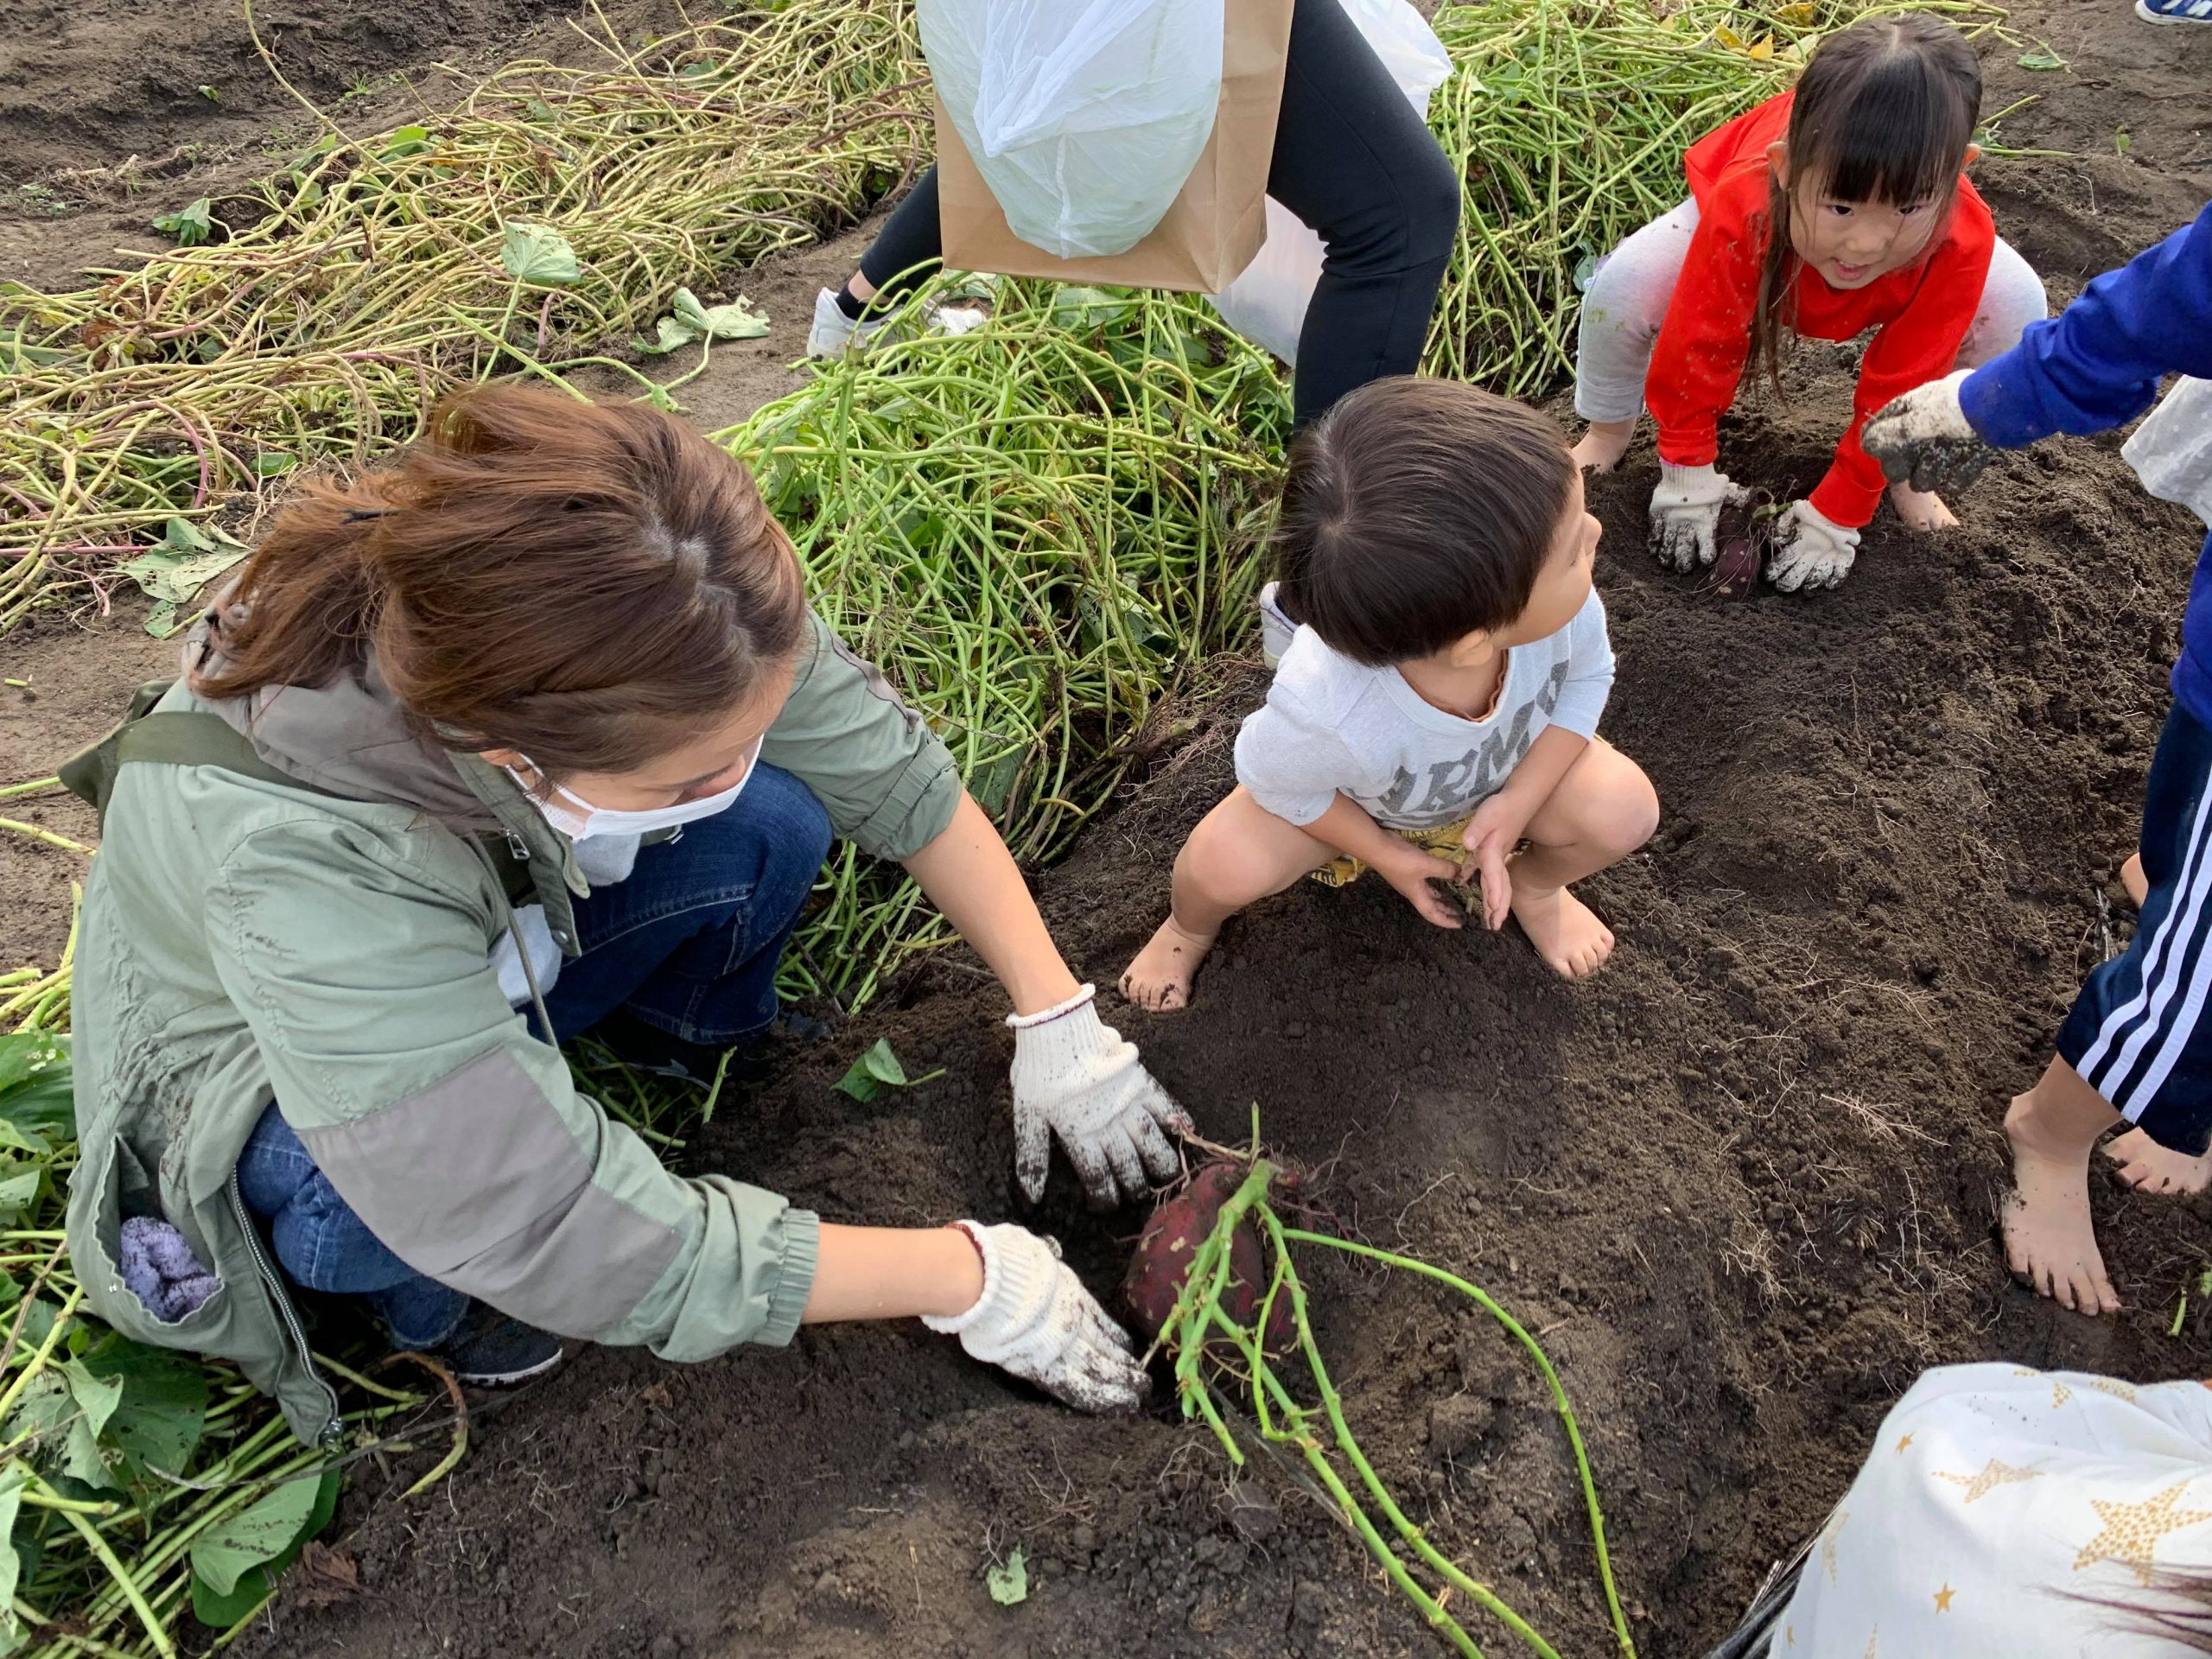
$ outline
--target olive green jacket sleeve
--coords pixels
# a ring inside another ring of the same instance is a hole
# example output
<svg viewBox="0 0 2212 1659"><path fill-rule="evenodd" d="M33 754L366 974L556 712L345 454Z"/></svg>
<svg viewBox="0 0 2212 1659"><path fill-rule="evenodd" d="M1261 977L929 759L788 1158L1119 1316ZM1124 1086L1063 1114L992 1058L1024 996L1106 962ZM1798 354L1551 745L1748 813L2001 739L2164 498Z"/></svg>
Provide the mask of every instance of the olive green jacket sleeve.
<svg viewBox="0 0 2212 1659"><path fill-rule="evenodd" d="M963 790L952 755L917 710L906 704L878 670L862 661L817 616L810 616L812 635L785 709L766 736L761 759L803 780L823 804L837 834L873 855L904 861L932 842L950 825Z"/></svg>
<svg viewBox="0 0 2212 1659"><path fill-rule="evenodd" d="M203 899L216 977L248 1025L279 1108L344 1201L407 1264L530 1323L568 1337L648 1346L668 1360L702 1361L742 1342L780 1344L791 1337L814 1278L817 1218L766 1191L715 1175L686 1180L668 1172L648 1147L575 1088L560 1053L532 1038L499 989L487 953L506 908L491 878L459 837L422 836L398 809L332 809L325 802L267 817L219 858Z"/></svg>

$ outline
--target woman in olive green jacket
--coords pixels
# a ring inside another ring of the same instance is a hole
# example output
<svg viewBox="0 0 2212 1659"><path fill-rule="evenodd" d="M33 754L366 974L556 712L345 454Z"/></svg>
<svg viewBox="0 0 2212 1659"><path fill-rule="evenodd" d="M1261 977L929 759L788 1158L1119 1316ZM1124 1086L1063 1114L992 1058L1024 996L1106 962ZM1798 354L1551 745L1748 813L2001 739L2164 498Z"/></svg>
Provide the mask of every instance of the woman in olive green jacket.
<svg viewBox="0 0 2212 1659"><path fill-rule="evenodd" d="M1179 1113L1061 961L1009 855L923 721L810 611L798 559L742 467L676 421L636 406L588 408L543 391L496 388L450 401L422 444L350 486L315 486L276 518L233 588L192 633L183 678L72 772L105 799L103 845L86 891L76 974L79 1164L68 1217L72 1251L95 1310L132 1337L236 1359L312 1440L337 1419L295 1313L296 1288L362 1296L397 1343L435 1350L469 1381L517 1380L557 1358L556 1336L646 1344L668 1359L704 1360L741 1343L784 1344L801 1321L921 1315L985 1358L1089 1409L1133 1406L1144 1383L1125 1338L1042 1240L1013 1225L889 1230L825 1224L779 1197L719 1175L681 1179L575 1086L554 1042L593 1029L634 1062L700 1075L775 1019L774 968L834 834L904 865L999 976L1013 1001L1017 1172L1033 1198L1057 1137L1096 1200L1133 1198L1173 1169Z"/></svg>

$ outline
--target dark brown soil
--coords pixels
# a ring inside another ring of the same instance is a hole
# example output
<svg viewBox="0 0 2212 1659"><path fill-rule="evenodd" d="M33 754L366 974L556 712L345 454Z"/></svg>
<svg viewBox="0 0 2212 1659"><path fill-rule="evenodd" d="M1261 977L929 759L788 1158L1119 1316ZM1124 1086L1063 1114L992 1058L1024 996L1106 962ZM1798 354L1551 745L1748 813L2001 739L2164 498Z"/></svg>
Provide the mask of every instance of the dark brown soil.
<svg viewBox="0 0 2212 1659"><path fill-rule="evenodd" d="M2079 979L2128 924L2113 874L2131 842L2201 524L2143 496L2109 437L2008 457L1959 502L1963 529L1932 542L1879 522L1840 592L1720 604L1642 554L1649 448L1592 492L1609 537L1599 572L1622 663L1607 734L1655 778L1668 813L1654 846L1587 887L1621 938L1615 966L1579 988L1547 975L1517 938L1430 931L1381 884L1294 890L1236 923L1185 1014L1113 1014L1215 1140L1241 1141L1256 1101L1271 1144L1313 1171L1346 1232L1465 1273L1540 1332L1580 1410L1643 1652L1700 1654L1847 1484L1878 1419L1923 1366L1994 1357L2148 1378L2206 1374L2202 1331L2167 1336L2180 1292L2212 1254L2212 1209L2097 1187L2098 1226L2130 1312L2101 1323L2058 1313L2008 1283L1993 1244L2005 1097L2032 1080ZM593 1351L480 1426L470 1459L437 1493L408 1504L364 1478L334 1540L359 1562L361 1594L327 1607L281 1604L238 1646L248 1656L789 1656L1395 1655L1440 1651L1286 1463L1258 1459L1249 1477L1275 1507L1230 1520L1230 1469L1210 1437L1167 1412L1102 1423L1057 1409L916 1327L807 1331L790 1350L677 1368L632 1351ZM1437 1544L1493 1584L1569 1655L1608 1648L1590 1546L1559 1428L1527 1366L1483 1315L1427 1286L1314 1259L1318 1327L1368 1452ZM788 1193L835 1219L908 1224L1021 1213L1010 1189L1002 1001L969 963L946 957L719 1119L687 1157ZM1979 171L2004 229L2066 294L2196 211L2212 33L2141 27L2108 3L2014 12L2077 65L2075 76L2031 76L1997 56L1991 105L2044 94L2003 125L2007 143L2103 151L2092 160L1991 162ZM1264 682L1249 669L1188 710L1119 809L1039 886L1056 932L1083 972L1109 984L1157 919L1179 839L1229 781L1228 742ZM1732 471L1785 497L1818 475L1847 395L1842 353L1808 352L1792 407L1745 410L1723 429ZM1082 1215L1063 1171L1040 1217L1102 1293L1115 1284L1141 1217ZM140 677L51 633L0 641L9 667L35 652L41 721L68 707L62 688ZM880 1036L944 1079L863 1108L830 1085ZM51 907L0 918L0 962L59 948ZM1017 1544L1031 1559L1027 1602L995 1606L982 1571ZM10 894L51 891L73 868L38 852L4 870ZM710 376L682 394L717 419L743 410ZM77 731L0 725L20 751Z"/></svg>

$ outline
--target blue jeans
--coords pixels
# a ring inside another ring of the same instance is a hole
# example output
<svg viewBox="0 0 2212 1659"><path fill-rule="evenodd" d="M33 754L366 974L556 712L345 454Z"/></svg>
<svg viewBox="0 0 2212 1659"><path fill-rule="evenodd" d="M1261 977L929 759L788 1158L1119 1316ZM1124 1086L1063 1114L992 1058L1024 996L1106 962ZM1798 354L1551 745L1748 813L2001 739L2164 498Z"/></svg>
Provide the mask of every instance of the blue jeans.
<svg viewBox="0 0 2212 1659"><path fill-rule="evenodd" d="M728 810L687 825L674 841L642 848L629 879L596 890L574 906L581 955L566 962L545 1001L560 1035L578 1036L620 1007L652 1027L709 1047L737 1047L774 1020L776 969L833 838L828 814L805 785L785 772L761 765ZM284 1274L302 1289L361 1296L401 1348L432 1348L453 1336L471 1309L468 1296L410 1268L372 1233L340 1196L273 1103L258 1122L238 1163L241 1198L263 1224Z"/></svg>

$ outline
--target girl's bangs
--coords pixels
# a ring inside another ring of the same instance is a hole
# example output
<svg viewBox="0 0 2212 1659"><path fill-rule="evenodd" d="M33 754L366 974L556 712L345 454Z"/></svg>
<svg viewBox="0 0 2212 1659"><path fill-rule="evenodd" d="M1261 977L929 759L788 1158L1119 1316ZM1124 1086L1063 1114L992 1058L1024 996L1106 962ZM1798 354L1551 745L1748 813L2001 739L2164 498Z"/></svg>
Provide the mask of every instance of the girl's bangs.
<svg viewBox="0 0 2212 1659"><path fill-rule="evenodd" d="M1846 201L1878 201L1895 205L1940 200L1951 193L1972 137L1971 124L1955 91L1909 60L1896 73L1871 75L1835 124L1809 134L1809 175L1824 197Z"/></svg>

